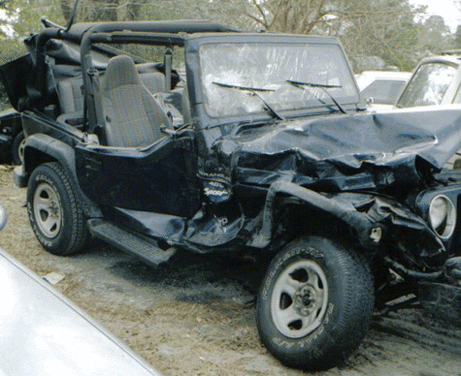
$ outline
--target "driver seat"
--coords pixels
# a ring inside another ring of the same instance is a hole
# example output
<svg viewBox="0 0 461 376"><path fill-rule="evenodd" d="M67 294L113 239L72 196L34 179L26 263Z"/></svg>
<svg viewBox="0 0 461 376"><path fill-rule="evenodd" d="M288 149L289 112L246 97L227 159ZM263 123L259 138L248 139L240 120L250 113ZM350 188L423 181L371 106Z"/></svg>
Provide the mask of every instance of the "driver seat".
<svg viewBox="0 0 461 376"><path fill-rule="evenodd" d="M121 55L112 58L109 62L101 83L102 106L104 119L103 137L107 146L126 147L143 147L153 143L164 136L160 130L161 126L171 128L171 121L160 105L143 84L132 58L125 55Z"/></svg>

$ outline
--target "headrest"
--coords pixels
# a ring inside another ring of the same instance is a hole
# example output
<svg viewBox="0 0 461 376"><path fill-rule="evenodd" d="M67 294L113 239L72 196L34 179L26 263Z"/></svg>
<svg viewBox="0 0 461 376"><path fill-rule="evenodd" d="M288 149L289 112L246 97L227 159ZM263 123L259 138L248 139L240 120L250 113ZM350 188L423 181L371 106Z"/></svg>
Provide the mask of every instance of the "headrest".
<svg viewBox="0 0 461 376"><path fill-rule="evenodd" d="M106 72L105 72L102 85L105 90L110 90L120 86L137 84L141 85L142 84L134 62L132 58L128 56L124 55L119 55L111 58L107 66Z"/></svg>

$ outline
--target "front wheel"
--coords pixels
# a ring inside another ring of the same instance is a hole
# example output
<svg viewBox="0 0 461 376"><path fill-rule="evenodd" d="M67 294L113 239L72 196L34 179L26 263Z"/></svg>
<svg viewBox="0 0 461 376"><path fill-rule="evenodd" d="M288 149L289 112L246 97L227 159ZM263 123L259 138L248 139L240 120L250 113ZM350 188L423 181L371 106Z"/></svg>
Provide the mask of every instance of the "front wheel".
<svg viewBox="0 0 461 376"><path fill-rule="evenodd" d="M88 233L84 214L79 204L78 199L73 183L61 165L56 162L42 164L34 170L29 181L27 195L27 204L29 219L33 230L41 245L49 252L59 255L67 255L78 252L83 246L87 238Z"/></svg>
<svg viewBox="0 0 461 376"><path fill-rule="evenodd" d="M318 237L306 237L293 241L278 253L272 261L261 284L258 297L257 316L258 331L264 344L273 355L286 365L311 370L322 370L343 364L349 355L358 347L366 333L372 316L374 299L372 274L365 260L353 251L348 250L332 240Z"/></svg>

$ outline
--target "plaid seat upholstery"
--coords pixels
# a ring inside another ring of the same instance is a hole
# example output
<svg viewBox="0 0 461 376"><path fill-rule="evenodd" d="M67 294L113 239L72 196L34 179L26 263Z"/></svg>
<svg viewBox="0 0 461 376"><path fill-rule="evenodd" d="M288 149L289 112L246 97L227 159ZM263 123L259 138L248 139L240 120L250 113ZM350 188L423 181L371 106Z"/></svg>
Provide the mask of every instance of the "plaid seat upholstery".
<svg viewBox="0 0 461 376"><path fill-rule="evenodd" d="M156 100L149 92L142 82L132 59L128 56L122 55L114 57L110 60L101 83L102 102L105 124L104 132L107 146L140 147L149 145L164 136L160 130L160 126L171 127L170 120Z"/></svg>
<svg viewBox="0 0 461 376"><path fill-rule="evenodd" d="M140 76L143 83L152 95L153 94L166 91L165 90L165 76L163 73L159 72L148 72L144 73L141 73Z"/></svg>
<svg viewBox="0 0 461 376"><path fill-rule="evenodd" d="M75 78L70 78L60 81L57 86L61 110L62 113L71 113L80 111L81 113L83 110L83 90L82 92L83 79L80 77L73 77Z"/></svg>

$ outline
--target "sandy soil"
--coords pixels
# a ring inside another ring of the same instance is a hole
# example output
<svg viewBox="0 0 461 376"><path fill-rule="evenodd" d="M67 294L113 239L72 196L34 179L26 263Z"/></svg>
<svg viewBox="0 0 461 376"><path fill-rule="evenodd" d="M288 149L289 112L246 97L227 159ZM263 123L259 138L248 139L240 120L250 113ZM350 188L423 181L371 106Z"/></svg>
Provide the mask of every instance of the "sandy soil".
<svg viewBox="0 0 461 376"><path fill-rule="evenodd" d="M255 291L257 283L253 272L257 266L218 258L180 253L166 264L153 268L102 243L94 242L80 255L65 258L52 255L43 250L36 240L30 228L24 203L26 190L14 187L9 166L0 166L0 202L7 209L9 216L8 224L0 236L0 246L41 277L53 272L64 277L54 286L106 327L165 375L307 375L303 371L286 368L271 356L259 341L255 323ZM376 317L363 344L342 369L336 368L312 375L375 375L424 376L461 375L461 328L455 324L432 317L429 312L413 309L407 309L383 318Z"/></svg>

